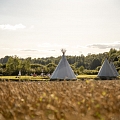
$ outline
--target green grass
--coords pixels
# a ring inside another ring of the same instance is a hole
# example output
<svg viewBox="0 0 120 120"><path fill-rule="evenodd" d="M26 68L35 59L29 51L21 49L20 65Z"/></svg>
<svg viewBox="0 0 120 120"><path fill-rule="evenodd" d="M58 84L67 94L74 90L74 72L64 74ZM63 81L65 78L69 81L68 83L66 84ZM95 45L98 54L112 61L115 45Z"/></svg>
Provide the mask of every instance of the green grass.
<svg viewBox="0 0 120 120"><path fill-rule="evenodd" d="M17 80L15 81L20 80L32 80L30 81L34 80L33 81L45 80L49 80L49 77L45 77L37 76L36 77L30 76L19 76L21 77L15 76L0 76L0 80ZM77 79L93 79L97 78L97 75L79 75L78 74ZM120 78L119 76L118 78Z"/></svg>
<svg viewBox="0 0 120 120"><path fill-rule="evenodd" d="M35 76L37 77L29 76L19 76L21 77L17 76L0 76L1 81L2 80L6 79L4 80L49 80L49 78L47 77Z"/></svg>
<svg viewBox="0 0 120 120"><path fill-rule="evenodd" d="M30 76L23 76L17 77L19 76L0 76L0 79L3 80L49 80L49 77L45 77L37 76L36 77ZM97 77L97 75L79 75L78 74L77 79L93 79Z"/></svg>
<svg viewBox="0 0 120 120"><path fill-rule="evenodd" d="M79 75L78 74L77 79L93 79L97 78L97 75Z"/></svg>

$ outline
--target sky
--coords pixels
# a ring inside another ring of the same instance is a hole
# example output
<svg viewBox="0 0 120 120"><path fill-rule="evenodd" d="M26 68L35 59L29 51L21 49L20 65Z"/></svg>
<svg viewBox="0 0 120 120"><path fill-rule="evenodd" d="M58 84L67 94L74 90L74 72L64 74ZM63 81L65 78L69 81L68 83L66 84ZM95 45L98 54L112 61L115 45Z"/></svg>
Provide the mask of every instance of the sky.
<svg viewBox="0 0 120 120"><path fill-rule="evenodd" d="M114 48L120 51L120 0L0 0L0 58L7 56L12 56L16 55L19 57L25 58L30 57L34 58L49 57L51 56L56 57L62 55L61 50L63 48L67 50L65 55L76 55L78 56L82 54L86 56L90 53L93 54L97 54L105 52L109 52L110 48Z"/></svg>

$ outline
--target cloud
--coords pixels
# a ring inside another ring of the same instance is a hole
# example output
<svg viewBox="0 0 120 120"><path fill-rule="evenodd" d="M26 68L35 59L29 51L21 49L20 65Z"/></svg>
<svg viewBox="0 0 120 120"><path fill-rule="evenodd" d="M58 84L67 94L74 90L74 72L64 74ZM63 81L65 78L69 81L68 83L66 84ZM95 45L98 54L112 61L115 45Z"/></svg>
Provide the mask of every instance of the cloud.
<svg viewBox="0 0 120 120"><path fill-rule="evenodd" d="M11 25L9 24L3 24L5 25L0 25L0 28L4 30L12 30L23 29L27 27L22 24Z"/></svg>
<svg viewBox="0 0 120 120"><path fill-rule="evenodd" d="M105 49L110 48L114 48L119 49L120 47L120 41L116 41L118 42L110 43L101 43L95 44L87 45L87 47L94 48Z"/></svg>

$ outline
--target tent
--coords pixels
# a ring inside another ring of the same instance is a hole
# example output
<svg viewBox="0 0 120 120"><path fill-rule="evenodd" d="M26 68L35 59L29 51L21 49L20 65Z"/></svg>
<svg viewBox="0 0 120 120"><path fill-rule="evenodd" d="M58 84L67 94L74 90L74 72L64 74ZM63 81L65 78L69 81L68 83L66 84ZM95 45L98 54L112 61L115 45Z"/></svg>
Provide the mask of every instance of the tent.
<svg viewBox="0 0 120 120"><path fill-rule="evenodd" d="M115 77L119 76L119 75L115 67L113 62L110 62L110 66L111 66L113 70L115 75L117 76Z"/></svg>
<svg viewBox="0 0 120 120"><path fill-rule="evenodd" d="M100 77L102 79L107 79L116 77L116 75L114 71L108 61L107 58L106 58L101 67L98 73L98 77Z"/></svg>
<svg viewBox="0 0 120 120"><path fill-rule="evenodd" d="M58 65L52 74L50 78L50 80L76 80L77 79L74 73L67 60L65 56L65 54L66 50L63 49L61 50L63 54L61 59Z"/></svg>

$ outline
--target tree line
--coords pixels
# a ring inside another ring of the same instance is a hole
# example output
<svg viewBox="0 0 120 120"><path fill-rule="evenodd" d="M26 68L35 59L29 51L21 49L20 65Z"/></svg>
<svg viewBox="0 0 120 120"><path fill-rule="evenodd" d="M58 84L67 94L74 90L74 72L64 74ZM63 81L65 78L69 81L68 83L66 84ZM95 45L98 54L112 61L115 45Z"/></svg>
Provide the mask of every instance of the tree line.
<svg viewBox="0 0 120 120"><path fill-rule="evenodd" d="M21 71L22 75L30 75L36 73L34 74L40 75L44 73L45 75L48 74L52 74L59 62L61 58L61 56L56 57L38 58L33 58L33 59L30 57L23 59L25 58L19 58L19 57L15 55L16 56L5 56L5 57L0 59L0 75L18 75L19 71ZM106 57L108 60L113 62L118 72L120 72L120 50L117 50L113 48L112 48L108 51L110 52L106 52L97 54L89 54L86 56L85 57L82 53L80 56L66 56L67 59L75 74L97 74L102 64Z"/></svg>

